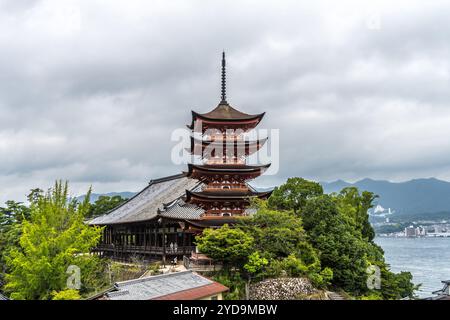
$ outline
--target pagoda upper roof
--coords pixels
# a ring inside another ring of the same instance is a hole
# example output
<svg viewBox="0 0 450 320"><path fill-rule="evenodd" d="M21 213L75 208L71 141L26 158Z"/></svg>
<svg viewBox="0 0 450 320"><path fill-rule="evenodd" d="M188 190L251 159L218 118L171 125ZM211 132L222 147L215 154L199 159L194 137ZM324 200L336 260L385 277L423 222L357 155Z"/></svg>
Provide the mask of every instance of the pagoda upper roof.
<svg viewBox="0 0 450 320"><path fill-rule="evenodd" d="M244 113L236 109L231 106L226 102L221 102L216 108L211 111L207 113L199 114L200 113L193 112L196 116L207 119L220 120L246 120L258 118L263 117L265 113L258 114L254 115Z"/></svg>
<svg viewBox="0 0 450 320"><path fill-rule="evenodd" d="M260 122L263 117L265 113L257 114L253 115L242 112L236 109L231 106L225 101L221 101L218 106L211 111L203 114L192 111L192 122L189 128L193 129L195 120L200 119L207 121L218 122L229 122L250 121L255 120L256 124Z"/></svg>

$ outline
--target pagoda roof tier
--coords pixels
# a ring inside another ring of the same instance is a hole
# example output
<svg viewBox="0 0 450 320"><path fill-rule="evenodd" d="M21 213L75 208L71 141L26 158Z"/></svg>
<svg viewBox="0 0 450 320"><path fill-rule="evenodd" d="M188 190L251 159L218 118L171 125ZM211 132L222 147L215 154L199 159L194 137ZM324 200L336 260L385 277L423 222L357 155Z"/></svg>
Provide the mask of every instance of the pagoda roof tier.
<svg viewBox="0 0 450 320"><path fill-rule="evenodd" d="M188 164L188 170L186 173L187 176L191 178L206 181L222 178L226 179L235 177L242 180L246 180L253 179L259 176L265 172L270 165L271 164L260 165L256 166L235 164L224 164L206 165L202 165Z"/></svg>
<svg viewBox="0 0 450 320"><path fill-rule="evenodd" d="M202 149L202 156L204 151L207 147L213 150L222 149L224 154L226 154L226 150L233 146L236 155L238 150L245 150L245 155L250 155L257 151L268 141L268 137L254 141L240 140L232 141L232 142L225 140L202 140L197 138L191 137L191 147L189 151L193 154L198 152L195 147L201 145Z"/></svg>
<svg viewBox="0 0 450 320"><path fill-rule="evenodd" d="M186 202L189 203L201 204L209 202L248 202L250 198L255 198L266 199L271 195L272 191L260 192L250 191L252 190L244 191L231 191L227 190L221 191L203 191L197 192L186 190Z"/></svg>
<svg viewBox="0 0 450 320"><path fill-rule="evenodd" d="M202 129L213 128L234 128L236 127L250 129L255 127L263 118L265 113L257 114L253 115L244 113L235 109L231 106L225 101L221 101L217 107L211 111L203 114L192 111L192 121L190 126L187 126L191 129L194 129L195 121L202 120L203 124Z"/></svg>

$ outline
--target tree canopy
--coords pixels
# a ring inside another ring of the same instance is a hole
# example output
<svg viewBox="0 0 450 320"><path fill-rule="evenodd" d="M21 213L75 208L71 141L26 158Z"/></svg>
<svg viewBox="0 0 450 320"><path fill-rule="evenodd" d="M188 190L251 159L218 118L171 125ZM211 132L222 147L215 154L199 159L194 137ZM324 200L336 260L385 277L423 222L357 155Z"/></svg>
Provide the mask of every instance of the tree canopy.
<svg viewBox="0 0 450 320"><path fill-rule="evenodd" d="M36 195L31 199L29 220L25 220L21 225L21 235L19 239L19 246L10 250L6 256L6 262L9 269L6 279L5 291L11 293L11 299L44 299L78 297L73 291L59 293L68 289L84 291L91 289L97 280L92 280L92 275L97 274L99 267L98 258L89 255L89 251L100 239L101 229L97 227L90 227L84 223L85 216L89 208L89 196L80 204L73 200L69 200L67 183L56 182L54 187L45 194ZM76 266L80 271L81 288L67 288L68 272L69 266Z"/></svg>
<svg viewBox="0 0 450 320"><path fill-rule="evenodd" d="M390 271L384 260L384 251L373 242L375 234L369 222L367 210L373 207L373 202L378 196L366 191L361 192L356 188L345 188L339 193L327 195L318 183L299 178L289 178L286 183L275 189L268 201L255 201L254 206L258 212L250 217L244 218L232 228L226 226L213 230L204 230L204 236L197 239L200 250L214 258L231 263L243 274L251 274L255 279L268 277L291 276L306 276L317 286L331 286L342 289L357 298L396 299L404 297L413 297L415 286L411 283L412 277L407 271L397 274ZM379 268L381 277L381 286L380 290L368 287L369 271L373 267ZM234 283L241 284L234 274L227 279L233 279ZM237 284L233 291L234 297L239 290ZM221 274L220 279L227 278ZM226 240L229 236L230 243Z"/></svg>
<svg viewBox="0 0 450 320"><path fill-rule="evenodd" d="M384 251L373 241L375 234L373 229L369 222L368 209L373 208L373 201L378 197L371 192L365 191L360 193L358 189L353 187L345 188L338 194L327 195L313 182L306 183L304 179L298 178L289 178L285 185L280 186L279 190L297 190L293 192L275 193L275 200L269 199L269 203L277 208L290 209L299 213L310 244L313 246L319 256L322 268L330 268L333 272L332 284L343 289L356 296L372 295L381 298L390 299L413 296L415 286L411 283L412 277L408 272L398 274L392 273L384 260ZM368 266L375 266L381 269L381 288L377 291L367 288Z"/></svg>
<svg viewBox="0 0 450 320"><path fill-rule="evenodd" d="M282 276L307 277L318 287L330 287L339 288L358 298L366 299L395 299L413 296L415 288L410 272L392 273L384 260L384 252L374 241L375 234L369 222L368 209L372 208L376 195L353 187L345 188L340 193L324 194L320 184L300 178L289 178L286 183L276 188L268 201L255 200L252 206L257 210L254 215L240 219L237 224L214 229L205 229L201 235L196 237L196 243L200 251L224 265L223 272L216 274L215 279L232 288L228 297L241 298L245 281ZM86 218L103 214L123 203L126 199L119 197L101 197L93 204L89 203L90 190L82 203L68 197L68 183L57 182L54 187L45 193L40 189L33 189L28 198L30 206L9 200L0 210L0 265L6 281L5 290L14 299L54 299L58 300L77 299L105 285L104 262L88 253L96 245L100 237L101 229L84 224ZM372 267L379 268L381 277L381 289L370 289L367 284L370 275L367 271ZM73 267L79 268L81 286L77 288L68 287L68 270Z"/></svg>
<svg viewBox="0 0 450 320"><path fill-rule="evenodd" d="M99 216L109 212L110 211L115 208L124 203L128 199L124 198L123 199L120 195L110 196L105 196L101 195L93 204L90 205L87 213L86 216L88 218Z"/></svg>
<svg viewBox="0 0 450 320"><path fill-rule="evenodd" d="M304 207L308 199L323 194L323 190L322 186L318 183L300 178L293 177L288 179L285 184L275 188L269 200L269 206L272 208L282 210L293 210L295 214L302 208Z"/></svg>
<svg viewBox="0 0 450 320"><path fill-rule="evenodd" d="M238 228L231 228L226 224L218 229L205 229L201 236L196 237L197 246L201 252L206 254L213 259L224 262L225 266L236 265L240 265L245 262L249 254L253 251L254 243L254 238Z"/></svg>

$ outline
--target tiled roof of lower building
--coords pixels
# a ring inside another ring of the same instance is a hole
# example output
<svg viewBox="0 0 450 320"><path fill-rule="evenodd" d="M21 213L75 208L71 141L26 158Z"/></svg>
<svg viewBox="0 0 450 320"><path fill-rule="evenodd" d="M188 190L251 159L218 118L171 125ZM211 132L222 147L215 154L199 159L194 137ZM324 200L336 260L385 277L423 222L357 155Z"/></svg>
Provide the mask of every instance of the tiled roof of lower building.
<svg viewBox="0 0 450 320"><path fill-rule="evenodd" d="M191 289L178 292L156 298L153 300L194 300L216 295L223 292L228 291L228 288L221 284L216 282L210 284L196 288Z"/></svg>
<svg viewBox="0 0 450 320"><path fill-rule="evenodd" d="M160 215L164 217L176 219L193 220L199 220L204 212L205 210L195 205L185 203L180 197L174 201L168 205L161 211L160 210Z"/></svg>
<svg viewBox="0 0 450 320"><path fill-rule="evenodd" d="M166 274L148 277L121 282L115 284L115 291L106 293L106 298L110 300L135 300L172 299L174 295L178 295L180 299L197 299L227 291L228 288L220 284L189 270L185 271Z"/></svg>
<svg viewBox="0 0 450 320"><path fill-rule="evenodd" d="M165 204L173 202L176 199L184 195L187 190L195 189L201 182L188 178L183 174L167 177L151 181L147 187L123 204L104 215L94 218L87 223L93 225L121 224L125 223L138 222L150 220L157 216L159 211L163 209Z"/></svg>

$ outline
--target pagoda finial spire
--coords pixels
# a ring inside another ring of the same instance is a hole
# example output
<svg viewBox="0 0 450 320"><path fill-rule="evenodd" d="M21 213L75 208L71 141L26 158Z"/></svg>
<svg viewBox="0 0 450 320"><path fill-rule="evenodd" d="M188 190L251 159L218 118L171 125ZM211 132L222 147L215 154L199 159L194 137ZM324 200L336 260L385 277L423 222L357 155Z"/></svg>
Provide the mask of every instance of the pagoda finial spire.
<svg viewBox="0 0 450 320"><path fill-rule="evenodd" d="M221 78L222 76L221 93L221 103L227 103L226 98L226 66L225 53L223 50L222 57L222 73Z"/></svg>

